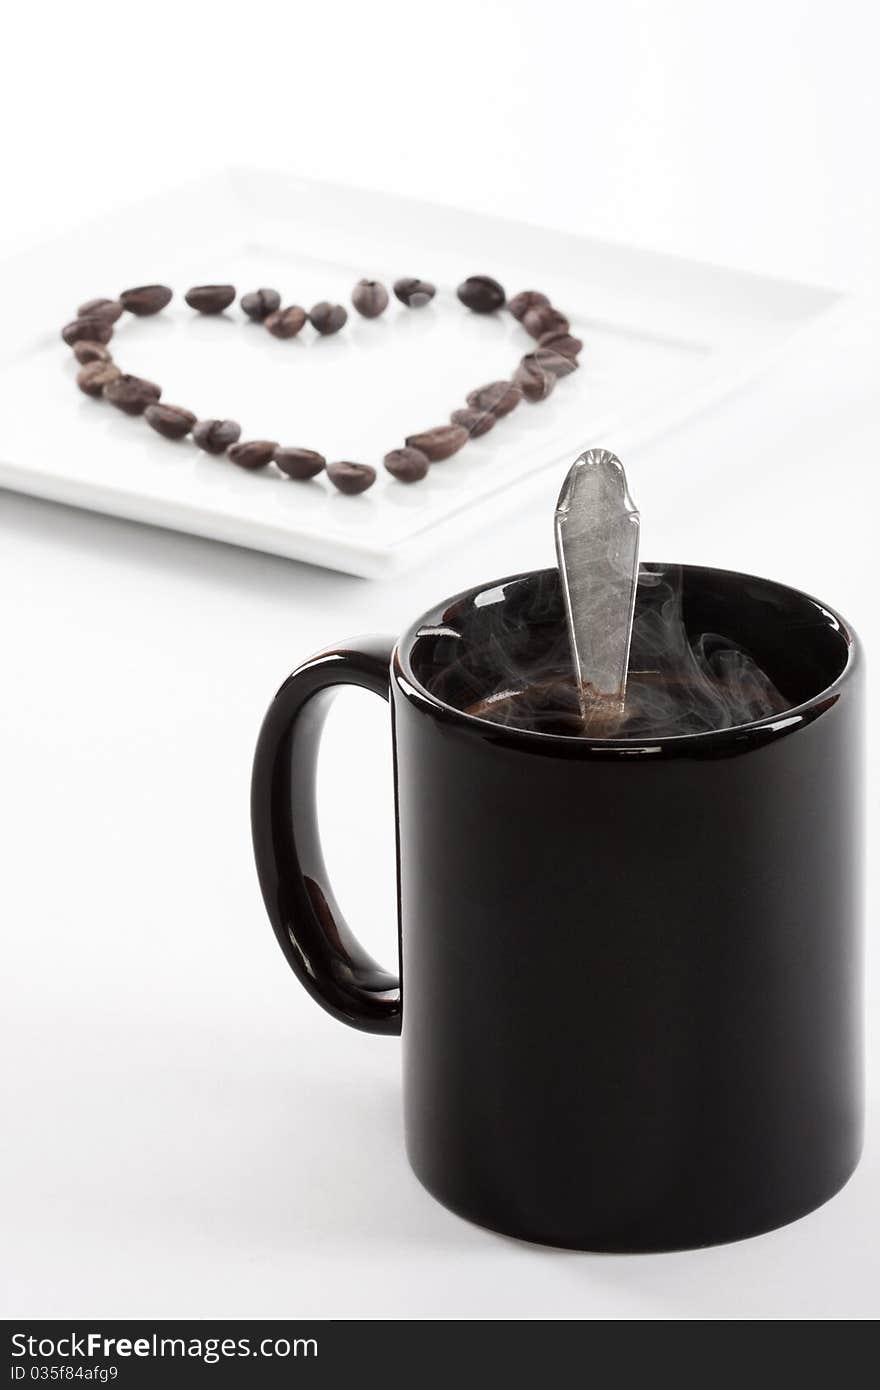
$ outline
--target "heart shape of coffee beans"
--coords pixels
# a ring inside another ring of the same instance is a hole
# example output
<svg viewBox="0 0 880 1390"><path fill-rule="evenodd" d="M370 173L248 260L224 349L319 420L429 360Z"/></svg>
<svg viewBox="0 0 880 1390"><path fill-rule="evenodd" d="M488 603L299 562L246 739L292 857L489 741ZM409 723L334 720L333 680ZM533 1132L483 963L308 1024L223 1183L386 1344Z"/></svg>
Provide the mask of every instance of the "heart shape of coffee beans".
<svg viewBox="0 0 880 1390"><path fill-rule="evenodd" d="M260 439L241 440L241 425L230 419L198 419L192 411L161 401L162 389L155 383L121 371L109 349L115 326L125 312L140 317L155 315L167 306L174 294L169 287L157 284L125 289L117 298L94 298L80 305L76 318L62 328L62 336L81 364L76 383L87 396L103 399L130 416L143 416L152 429L169 440L179 441L190 435L195 445L209 454L225 457L250 472L273 465L282 476L299 481L315 479L323 471L333 486L346 496L362 493L376 482L376 470L369 464L345 460L329 463L317 450ZM533 403L547 399L558 381L577 369L582 342L571 334L569 321L540 291L522 291L508 301L503 286L487 275L473 275L457 287L458 300L473 313L490 314L506 307L538 344L519 361L511 379L493 381L468 393L466 405L453 411L449 422L412 435L384 456L384 467L397 481L409 484L424 479L432 464L453 456L471 439L482 437L524 400ZM247 318L263 324L269 333L283 341L297 336L307 323L321 336L339 333L349 317L344 306L322 300L307 312L298 305L283 306L277 290L263 288L243 294L239 303ZM184 300L195 312L212 315L222 313L233 304L237 292L233 285L202 285L188 289ZM377 280L361 279L350 295L354 309L366 319L378 318L390 303L387 289ZM418 309L435 299L434 285L409 276L393 283L394 294L407 308Z"/></svg>

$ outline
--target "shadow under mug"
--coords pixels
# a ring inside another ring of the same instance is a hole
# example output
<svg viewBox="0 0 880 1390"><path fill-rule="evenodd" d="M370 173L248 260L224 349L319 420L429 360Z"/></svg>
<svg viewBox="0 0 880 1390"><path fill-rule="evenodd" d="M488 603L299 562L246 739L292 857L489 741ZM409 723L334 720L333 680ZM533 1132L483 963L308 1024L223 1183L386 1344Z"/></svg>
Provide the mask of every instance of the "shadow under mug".
<svg viewBox="0 0 880 1390"><path fill-rule="evenodd" d="M402 1035L406 1139L411 1165L428 1190L454 1211L496 1231L548 1244L590 1250L643 1251L706 1245L770 1230L815 1208L843 1186L859 1159L863 1121L861 959L862 671L853 630L825 604L779 584L726 571L683 567L683 613L688 632L716 631L748 648L792 706L785 713L721 731L646 740L600 740L507 728L460 711L450 699L449 664L511 626L564 621L556 570L527 573L475 588L424 614L398 642L372 638L332 648L302 665L284 683L267 713L256 750L252 799L254 848L265 905L287 961L310 994L336 1017L364 1031ZM365 687L391 701L395 775L400 973L383 970L363 951L339 911L323 863L314 804L317 749L328 701L340 683Z"/></svg>

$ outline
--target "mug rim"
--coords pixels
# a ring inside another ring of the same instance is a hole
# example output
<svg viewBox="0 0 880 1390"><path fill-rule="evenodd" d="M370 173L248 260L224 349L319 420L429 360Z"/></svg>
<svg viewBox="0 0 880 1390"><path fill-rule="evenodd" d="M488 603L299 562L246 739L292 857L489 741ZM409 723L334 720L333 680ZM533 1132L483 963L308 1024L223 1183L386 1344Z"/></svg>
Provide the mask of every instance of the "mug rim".
<svg viewBox="0 0 880 1390"><path fill-rule="evenodd" d="M779 582L743 572L711 566L677 564L682 570L703 575L721 575L745 582L763 583L813 605L838 629L847 646L846 662L834 681L805 701L780 713L722 729L661 736L648 740L643 736L624 738L595 738L508 726L466 712L437 697L422 684L412 666L412 649L422 628L437 619L438 610L445 610L481 592L554 571L554 566L531 569L474 585L430 607L405 629L392 652L391 672L402 695L423 711L426 705L436 717L498 742L545 753L556 751L590 757L679 756L740 752L788 735L809 724L837 703L843 687L849 683L861 660L861 644L851 624L831 606L801 590ZM671 562L642 561L645 568L670 568Z"/></svg>

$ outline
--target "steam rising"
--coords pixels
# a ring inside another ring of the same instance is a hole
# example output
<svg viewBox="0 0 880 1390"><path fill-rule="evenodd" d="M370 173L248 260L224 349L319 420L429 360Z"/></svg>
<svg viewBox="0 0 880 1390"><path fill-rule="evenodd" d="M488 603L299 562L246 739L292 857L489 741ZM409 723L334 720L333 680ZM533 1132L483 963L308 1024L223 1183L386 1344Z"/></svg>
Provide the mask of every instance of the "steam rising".
<svg viewBox="0 0 880 1390"><path fill-rule="evenodd" d="M680 568L640 569L635 609L625 706L622 713L584 722L572 673L567 633L557 591L533 594L528 612L506 601L487 605L483 630L452 641L453 615L446 615L450 661L436 668L430 687L437 696L476 716L508 726L561 734L594 737L666 737L725 729L783 712L790 705L749 652L728 638L711 631L689 636L682 615L682 577Z"/></svg>

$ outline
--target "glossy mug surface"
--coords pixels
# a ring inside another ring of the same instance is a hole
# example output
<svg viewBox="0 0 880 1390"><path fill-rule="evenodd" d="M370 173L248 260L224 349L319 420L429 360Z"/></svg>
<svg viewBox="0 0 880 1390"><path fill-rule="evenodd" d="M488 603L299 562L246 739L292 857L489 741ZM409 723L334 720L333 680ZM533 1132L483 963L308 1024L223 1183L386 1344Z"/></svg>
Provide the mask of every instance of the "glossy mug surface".
<svg viewBox="0 0 880 1390"><path fill-rule="evenodd" d="M722 731L655 739L603 740L507 728L461 711L450 699L449 665L512 621L563 621L556 571L539 571L485 584L424 614L399 641L367 639L334 647L300 666L281 687L266 716L255 757L252 809L256 861L267 911L288 962L311 995L338 1018L365 1031L402 1035L405 1121L409 1160L424 1185L453 1211L500 1232L553 1245L608 1251L659 1250L728 1241L770 1229L813 1210L843 1186L858 1161L862 1141L861 860L862 676L858 645L849 626L827 606L784 586L730 572L683 567L684 615L688 630L721 632L751 650L791 705L785 713ZM384 970L366 955L338 910L322 859L315 815L315 764L323 717L336 685L361 685L391 700L396 799L400 954L397 970Z"/></svg>

